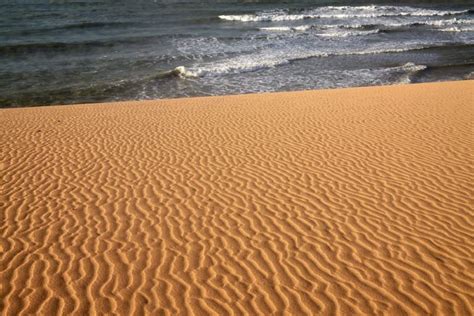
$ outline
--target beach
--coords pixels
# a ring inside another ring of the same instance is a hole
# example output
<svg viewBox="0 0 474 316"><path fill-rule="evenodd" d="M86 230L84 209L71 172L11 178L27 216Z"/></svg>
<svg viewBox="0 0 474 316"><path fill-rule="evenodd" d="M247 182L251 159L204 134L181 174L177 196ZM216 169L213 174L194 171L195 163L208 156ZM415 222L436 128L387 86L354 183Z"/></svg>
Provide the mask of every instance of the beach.
<svg viewBox="0 0 474 316"><path fill-rule="evenodd" d="M0 310L2 315L53 314L188 315L472 315L474 311L474 257L473 156L474 80L467 81L355 88L76 105L0 109L0 220Z"/></svg>

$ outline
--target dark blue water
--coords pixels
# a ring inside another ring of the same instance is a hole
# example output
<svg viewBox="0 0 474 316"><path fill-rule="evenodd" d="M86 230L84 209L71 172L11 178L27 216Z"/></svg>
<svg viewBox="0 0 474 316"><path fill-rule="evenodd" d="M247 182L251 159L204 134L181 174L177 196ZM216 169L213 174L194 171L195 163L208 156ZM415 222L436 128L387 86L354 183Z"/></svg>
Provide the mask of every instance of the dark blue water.
<svg viewBox="0 0 474 316"><path fill-rule="evenodd" d="M283 1L219 2L158 0L154 1L79 1L74 2L0 1L0 106L5 107L164 98L373 85L466 79L474 76L474 4L468 1L437 2L433 1L393 1L372 3L364 1L295 1L288 4Z"/></svg>

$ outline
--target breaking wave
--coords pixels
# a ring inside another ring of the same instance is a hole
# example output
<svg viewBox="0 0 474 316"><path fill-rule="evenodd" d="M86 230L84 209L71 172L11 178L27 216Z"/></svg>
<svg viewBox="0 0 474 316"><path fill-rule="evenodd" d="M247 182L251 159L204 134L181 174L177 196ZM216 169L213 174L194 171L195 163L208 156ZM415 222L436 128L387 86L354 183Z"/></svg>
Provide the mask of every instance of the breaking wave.
<svg viewBox="0 0 474 316"><path fill-rule="evenodd" d="M474 20L467 19L451 18L453 19L435 20L416 21L404 22L391 22L377 23L343 24L308 24L296 26L284 26L264 27L260 27L259 30L264 31L282 32L295 31L307 31L313 29L332 29L336 28L343 29L361 29L366 30L382 28L413 27L411 26L433 26L437 27L454 26L461 26L471 30L470 26L474 24Z"/></svg>
<svg viewBox="0 0 474 316"><path fill-rule="evenodd" d="M306 19L327 18L338 19L361 18L388 17L417 16L422 17L445 16L458 15L471 13L471 10L441 10L427 9L405 6L382 6L372 5L370 6L327 6L314 9L304 10L299 12L293 13L288 10L282 10L262 11L254 14L232 15L219 15L220 20L242 22L270 22L293 21Z"/></svg>
<svg viewBox="0 0 474 316"><path fill-rule="evenodd" d="M249 72L270 68L287 64L293 61L311 58L322 57L352 55L366 55L375 54L396 53L434 48L448 46L444 44L422 45L412 47L402 48L373 49L357 51L351 51L336 53L332 53L309 51L302 51L278 52L274 56L263 53L256 55L246 55L219 61L203 64L196 65L189 67L180 66L170 71L166 72L169 76L178 76L182 78L191 78L240 73ZM409 63L402 66L404 70L412 72L423 70L426 66Z"/></svg>

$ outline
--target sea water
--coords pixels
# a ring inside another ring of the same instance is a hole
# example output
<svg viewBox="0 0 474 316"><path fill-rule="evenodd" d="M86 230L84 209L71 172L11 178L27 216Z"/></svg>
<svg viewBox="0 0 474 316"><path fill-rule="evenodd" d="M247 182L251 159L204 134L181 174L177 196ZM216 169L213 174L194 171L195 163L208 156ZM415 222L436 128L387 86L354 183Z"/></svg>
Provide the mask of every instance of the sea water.
<svg viewBox="0 0 474 316"><path fill-rule="evenodd" d="M284 1L188 1L166 0L144 1L3 1L0 8L0 106L4 107L184 97L377 85L465 79L472 78L474 71L474 4L469 1L376 1Z"/></svg>

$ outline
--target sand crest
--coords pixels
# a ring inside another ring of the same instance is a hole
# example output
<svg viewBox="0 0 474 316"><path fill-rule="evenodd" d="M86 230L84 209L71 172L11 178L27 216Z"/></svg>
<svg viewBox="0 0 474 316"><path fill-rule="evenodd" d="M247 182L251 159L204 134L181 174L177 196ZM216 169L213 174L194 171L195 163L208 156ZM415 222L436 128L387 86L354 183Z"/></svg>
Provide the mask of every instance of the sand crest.
<svg viewBox="0 0 474 316"><path fill-rule="evenodd" d="M61 106L0 110L1 196L0 289L1 315L54 314L189 315L358 315L472 315L474 311L474 211L473 205L474 117L474 81L366 88L91 105Z"/></svg>

